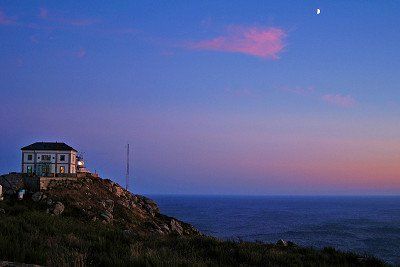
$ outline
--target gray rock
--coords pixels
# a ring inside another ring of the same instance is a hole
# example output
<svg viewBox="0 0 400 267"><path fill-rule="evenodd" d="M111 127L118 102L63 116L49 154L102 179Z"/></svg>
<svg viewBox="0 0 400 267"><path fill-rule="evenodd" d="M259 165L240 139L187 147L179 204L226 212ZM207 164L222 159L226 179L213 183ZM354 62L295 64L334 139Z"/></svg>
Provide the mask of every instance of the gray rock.
<svg viewBox="0 0 400 267"><path fill-rule="evenodd" d="M124 194L124 189L117 185L116 184L113 188L113 193L117 196L119 197Z"/></svg>
<svg viewBox="0 0 400 267"><path fill-rule="evenodd" d="M38 202L47 198L47 196L42 192L37 192L32 195L32 199L34 202Z"/></svg>
<svg viewBox="0 0 400 267"><path fill-rule="evenodd" d="M46 201L47 205L51 206L53 204L53 200L51 198L47 199L47 203Z"/></svg>
<svg viewBox="0 0 400 267"><path fill-rule="evenodd" d="M125 200L118 200L117 202L118 204L123 206L127 208L129 208L129 202Z"/></svg>
<svg viewBox="0 0 400 267"><path fill-rule="evenodd" d="M161 228L167 230L165 231L170 232L170 229L168 225L167 224L163 224L162 223Z"/></svg>
<svg viewBox="0 0 400 267"><path fill-rule="evenodd" d="M170 229L174 232L180 234L178 235L182 235L183 231L183 229L180 223L174 219L173 218L170 222Z"/></svg>
<svg viewBox="0 0 400 267"><path fill-rule="evenodd" d="M53 208L52 212L54 215L58 215L62 214L65 208L63 204L60 202L56 202Z"/></svg>
<svg viewBox="0 0 400 267"><path fill-rule="evenodd" d="M162 229L157 229L156 232L161 235L165 235L166 233L161 230Z"/></svg>
<svg viewBox="0 0 400 267"><path fill-rule="evenodd" d="M125 229L127 230L123 230L123 235L125 238L129 238L129 239L135 236L135 232L131 229Z"/></svg>
<svg viewBox="0 0 400 267"><path fill-rule="evenodd" d="M282 239L281 239L277 241L276 245L280 246L284 246L284 247L288 246L288 242Z"/></svg>
<svg viewBox="0 0 400 267"><path fill-rule="evenodd" d="M100 214L100 215L104 220L104 222L108 223L112 221L113 220L113 216L109 211L105 211Z"/></svg>

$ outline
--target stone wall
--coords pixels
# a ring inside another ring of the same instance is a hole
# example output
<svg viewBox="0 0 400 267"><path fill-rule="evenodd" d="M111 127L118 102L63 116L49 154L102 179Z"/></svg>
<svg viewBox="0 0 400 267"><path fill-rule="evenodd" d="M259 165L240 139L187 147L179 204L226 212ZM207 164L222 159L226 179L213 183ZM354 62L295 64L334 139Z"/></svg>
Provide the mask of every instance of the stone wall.
<svg viewBox="0 0 400 267"><path fill-rule="evenodd" d="M14 194L20 189L24 187L24 175L20 173L8 173L10 174L2 175L0 177L0 185L2 185L3 190L3 194L8 195L10 195Z"/></svg>
<svg viewBox="0 0 400 267"><path fill-rule="evenodd" d="M39 177L39 190L47 190L48 186L52 183L61 183L65 181L76 181L78 177L74 176L70 177L65 176L67 177Z"/></svg>
<svg viewBox="0 0 400 267"><path fill-rule="evenodd" d="M43 190L46 190L50 183L61 183L64 181L76 181L79 177L75 174L69 175L65 175L62 177L43 177L33 176L22 173L9 173L11 174L1 175L0 178L0 184L3 189L3 194L10 195L16 194L20 189L25 189L31 192L35 192Z"/></svg>

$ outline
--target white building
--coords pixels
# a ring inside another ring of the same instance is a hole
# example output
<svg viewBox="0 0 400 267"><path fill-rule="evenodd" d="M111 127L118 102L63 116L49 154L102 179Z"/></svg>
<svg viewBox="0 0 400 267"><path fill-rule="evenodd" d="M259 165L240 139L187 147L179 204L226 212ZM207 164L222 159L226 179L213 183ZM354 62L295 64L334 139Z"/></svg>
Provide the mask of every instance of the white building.
<svg viewBox="0 0 400 267"><path fill-rule="evenodd" d="M64 143L52 142L37 142L21 148L22 154L22 173L35 174L41 176L52 176L56 174L72 174L77 173L77 151L73 148Z"/></svg>

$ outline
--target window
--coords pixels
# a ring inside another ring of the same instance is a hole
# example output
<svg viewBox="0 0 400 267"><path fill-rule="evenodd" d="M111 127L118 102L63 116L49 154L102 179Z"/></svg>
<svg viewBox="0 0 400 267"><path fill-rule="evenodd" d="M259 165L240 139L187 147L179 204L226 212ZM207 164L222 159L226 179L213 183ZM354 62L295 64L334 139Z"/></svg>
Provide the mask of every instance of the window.
<svg viewBox="0 0 400 267"><path fill-rule="evenodd" d="M42 175L46 176L51 173L50 170L50 165L48 164L40 164L41 171Z"/></svg>
<svg viewBox="0 0 400 267"><path fill-rule="evenodd" d="M64 166L60 166L60 172L61 174L65 173L65 167Z"/></svg>
<svg viewBox="0 0 400 267"><path fill-rule="evenodd" d="M65 161L65 155L60 155L60 161Z"/></svg>
<svg viewBox="0 0 400 267"><path fill-rule="evenodd" d="M41 158L42 161L50 161L51 160L51 156L49 155L42 155Z"/></svg>
<svg viewBox="0 0 400 267"><path fill-rule="evenodd" d="M27 166L27 173L30 174L32 173L32 166Z"/></svg>
<svg viewBox="0 0 400 267"><path fill-rule="evenodd" d="M27 154L27 160L30 161L34 158L33 157L30 153L28 156Z"/></svg>

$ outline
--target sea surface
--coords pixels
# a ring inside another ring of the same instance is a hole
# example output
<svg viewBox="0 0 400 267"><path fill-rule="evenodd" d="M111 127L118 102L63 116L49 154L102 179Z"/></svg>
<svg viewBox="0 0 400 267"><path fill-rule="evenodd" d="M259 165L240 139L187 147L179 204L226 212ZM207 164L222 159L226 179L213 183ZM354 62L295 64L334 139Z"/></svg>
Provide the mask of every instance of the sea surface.
<svg viewBox="0 0 400 267"><path fill-rule="evenodd" d="M179 196L155 195L149 196L158 203L162 213L175 217L191 224L204 233L225 239L234 239L239 238L244 240L274 243L280 239L292 241L300 245L321 248L328 246L344 251L351 251L370 254L393 264L400 264L400 196L371 197L351 196L330 197L278 196L245 196Z"/></svg>

